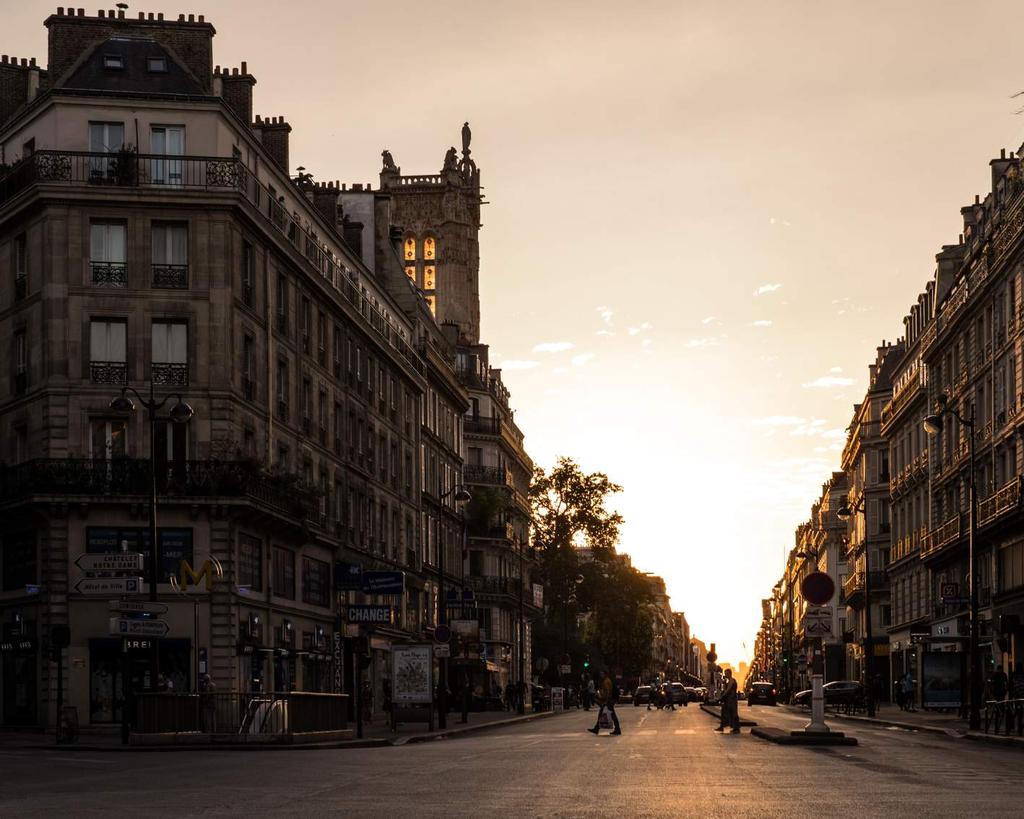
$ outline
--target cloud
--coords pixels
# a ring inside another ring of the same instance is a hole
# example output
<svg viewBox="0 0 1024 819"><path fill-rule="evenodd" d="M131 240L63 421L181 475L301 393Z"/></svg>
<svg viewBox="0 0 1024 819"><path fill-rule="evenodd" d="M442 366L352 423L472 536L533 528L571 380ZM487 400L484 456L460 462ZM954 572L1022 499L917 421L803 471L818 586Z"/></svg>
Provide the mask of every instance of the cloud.
<svg viewBox="0 0 1024 819"><path fill-rule="evenodd" d="M643 322L642 324L636 327L632 327L628 328L628 333L630 336L634 336L651 329L653 329L653 325L649 322Z"/></svg>
<svg viewBox="0 0 1024 819"><path fill-rule="evenodd" d="M701 337L688 340L684 346L687 348L694 349L719 346L721 342L719 337Z"/></svg>
<svg viewBox="0 0 1024 819"><path fill-rule="evenodd" d="M803 384L803 388L822 388L845 387L852 385L854 383L854 379L848 377L833 375L826 375L809 382Z"/></svg>
<svg viewBox="0 0 1024 819"><path fill-rule="evenodd" d="M612 323L612 319L614 315L614 311L610 308L606 306L600 306L596 308L602 320L606 325L610 325Z"/></svg>
<svg viewBox="0 0 1024 819"><path fill-rule="evenodd" d="M582 353L584 354L579 354L572 357L571 361L574 366L583 366L593 359L595 355L594 353Z"/></svg>
<svg viewBox="0 0 1024 819"><path fill-rule="evenodd" d="M535 353L555 353L562 352L573 349L576 346L571 342L564 341L562 342L545 342L536 344L531 350Z"/></svg>
<svg viewBox="0 0 1024 819"><path fill-rule="evenodd" d="M641 346L644 347L649 347L654 343L653 339L647 338L642 341Z"/></svg>
<svg viewBox="0 0 1024 819"><path fill-rule="evenodd" d="M758 296L774 292L780 289L783 285L780 283L771 283L767 284L764 284L758 287L754 293L755 296Z"/></svg>
<svg viewBox="0 0 1024 819"><path fill-rule="evenodd" d="M842 367L836 366L834 366L830 368L829 372L832 373L839 373L843 372Z"/></svg>
<svg viewBox="0 0 1024 819"><path fill-rule="evenodd" d="M751 326L758 327L770 327L774 324L772 320L765 320L756 320L751 323Z"/></svg>
<svg viewBox="0 0 1024 819"><path fill-rule="evenodd" d="M596 331L595 335L600 336L614 336L615 333L606 329L602 329L597 331Z"/></svg>
<svg viewBox="0 0 1024 819"><path fill-rule="evenodd" d="M755 426L769 426L773 427L786 426L798 426L806 423L806 419L800 416L778 415L772 415L754 419L750 422Z"/></svg>
<svg viewBox="0 0 1024 819"><path fill-rule="evenodd" d="M709 316L701 320L703 325L708 325L714 323L719 324L722 322L715 316Z"/></svg>
<svg viewBox="0 0 1024 819"><path fill-rule="evenodd" d="M532 369L538 366L539 362L532 360L524 360L510 359L501 362L500 369L507 370L527 370Z"/></svg>

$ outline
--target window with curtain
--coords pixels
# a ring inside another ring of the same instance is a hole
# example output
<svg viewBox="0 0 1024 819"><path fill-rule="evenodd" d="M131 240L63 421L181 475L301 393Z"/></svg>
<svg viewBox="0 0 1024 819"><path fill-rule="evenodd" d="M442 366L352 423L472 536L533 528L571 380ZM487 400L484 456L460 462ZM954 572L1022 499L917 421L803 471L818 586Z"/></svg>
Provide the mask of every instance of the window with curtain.
<svg viewBox="0 0 1024 819"><path fill-rule="evenodd" d="M88 141L90 154L114 154L124 149L124 123L112 122L90 122L88 126ZM118 180L118 159L93 156L89 159L89 167L90 181L97 183L112 182Z"/></svg>
<svg viewBox="0 0 1024 819"><path fill-rule="evenodd" d="M152 228L152 285L157 288L188 289L188 227L186 223L168 222L156 222Z"/></svg>
<svg viewBox="0 0 1024 819"><path fill-rule="evenodd" d="M187 385L189 381L188 364L188 325L183 322L171 322L159 321L152 324L152 378L154 384L177 385Z"/></svg>
<svg viewBox="0 0 1024 819"><path fill-rule="evenodd" d="M93 284L103 287L127 287L126 262L126 224L117 222L92 222L90 226L90 259L91 277Z"/></svg>
<svg viewBox="0 0 1024 819"><path fill-rule="evenodd" d="M184 155L185 130L183 126L154 126L151 130L151 154L159 158L150 159L150 182L155 185L182 186L184 181L183 177L184 163L182 159L173 159L168 157L180 157Z"/></svg>
<svg viewBox="0 0 1024 819"><path fill-rule="evenodd" d="M127 379L126 352L126 322L122 320L92 320L90 324L90 371L91 379L94 383L117 384L125 384Z"/></svg>

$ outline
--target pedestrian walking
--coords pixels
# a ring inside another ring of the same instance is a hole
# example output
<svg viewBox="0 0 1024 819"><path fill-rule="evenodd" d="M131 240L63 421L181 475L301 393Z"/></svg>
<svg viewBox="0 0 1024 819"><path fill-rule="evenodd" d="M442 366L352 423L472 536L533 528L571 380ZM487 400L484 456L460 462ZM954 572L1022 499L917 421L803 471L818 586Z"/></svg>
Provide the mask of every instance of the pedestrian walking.
<svg viewBox="0 0 1024 819"><path fill-rule="evenodd" d="M620 692L617 681L613 682L607 671L603 671L600 689L597 695L600 707L597 721L594 727L586 729L597 736L601 727L601 717L607 711L614 725L611 735L621 735L621 728L615 708Z"/></svg>
<svg viewBox="0 0 1024 819"><path fill-rule="evenodd" d="M594 703L596 691L595 688L595 681L591 675L587 682L585 697L585 710L590 710Z"/></svg>
<svg viewBox="0 0 1024 819"><path fill-rule="evenodd" d="M915 698L914 681L912 673L909 669L902 679L901 684L901 695L900 700L902 709L908 711L915 711Z"/></svg>
<svg viewBox="0 0 1024 819"><path fill-rule="evenodd" d="M727 725L731 727L731 734L740 734L740 728L738 714L738 698L737 683L733 677L731 668L725 668L725 675L724 686L720 698L721 707L720 726L714 730L718 732L724 732Z"/></svg>

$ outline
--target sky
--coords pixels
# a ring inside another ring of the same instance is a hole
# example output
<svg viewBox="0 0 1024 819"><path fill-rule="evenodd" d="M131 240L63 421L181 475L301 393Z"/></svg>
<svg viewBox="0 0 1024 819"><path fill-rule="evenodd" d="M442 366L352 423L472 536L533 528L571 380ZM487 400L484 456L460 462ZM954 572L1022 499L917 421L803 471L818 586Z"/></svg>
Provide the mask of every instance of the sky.
<svg viewBox="0 0 1024 819"><path fill-rule="evenodd" d="M621 546L638 568L664 575L674 608L686 612L692 631L732 663L749 657L760 619L760 603L782 571L784 552L839 459L853 405L863 394L876 346L902 334L902 317L934 270L934 254L963 229L958 209L989 189L988 160L1024 142L1024 118L1011 95L1024 87L1019 41L1019 7L1008 2L915 2L616 2L570 0L501 3L292 1L285 8L259 0L197 0L192 5L132 4L128 12L201 13L216 26L215 63L235 67L244 59L257 79L254 112L291 122L291 158L321 179L376 183L381 149L388 148L404 173L436 173L467 119L486 194L481 241L482 336L503 369L531 457L545 468L563 454L625 486L611 504L626 517ZM26 0L3 8L6 47L16 55L46 60L45 18L57 3Z"/></svg>

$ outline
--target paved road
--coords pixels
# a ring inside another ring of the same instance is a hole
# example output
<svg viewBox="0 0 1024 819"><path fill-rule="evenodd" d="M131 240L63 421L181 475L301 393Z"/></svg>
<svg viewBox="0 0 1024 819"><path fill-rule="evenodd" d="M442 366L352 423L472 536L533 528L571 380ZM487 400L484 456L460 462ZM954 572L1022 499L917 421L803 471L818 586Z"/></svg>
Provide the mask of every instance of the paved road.
<svg viewBox="0 0 1024 819"><path fill-rule="evenodd" d="M620 708L624 735L595 737L583 731L595 714L576 712L468 737L390 748L353 750L149 752L0 751L0 817L174 816L271 816L418 817L439 816L557 817L736 816L768 817L1013 816L1024 816L1024 753L944 736L895 729L847 728L862 741L857 748L814 749L774 746L744 732L741 736L714 734L715 720L694 706L671 713L626 707ZM806 719L781 709L741 707L764 725L799 727Z"/></svg>

